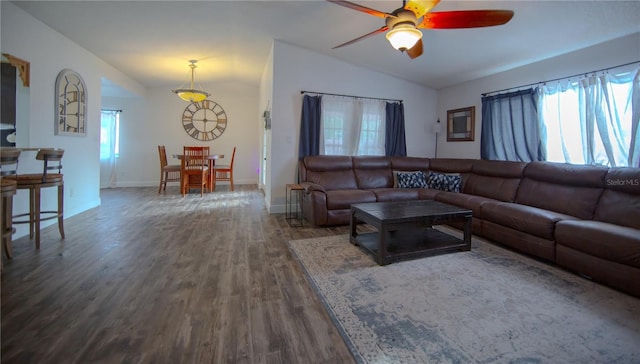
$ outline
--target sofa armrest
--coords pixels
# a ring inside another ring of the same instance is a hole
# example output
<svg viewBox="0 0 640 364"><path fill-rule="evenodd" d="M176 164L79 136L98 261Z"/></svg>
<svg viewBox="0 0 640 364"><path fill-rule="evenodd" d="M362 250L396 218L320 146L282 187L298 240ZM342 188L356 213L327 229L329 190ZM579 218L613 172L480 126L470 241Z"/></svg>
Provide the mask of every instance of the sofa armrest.
<svg viewBox="0 0 640 364"><path fill-rule="evenodd" d="M311 193L313 191L317 191L321 192L326 193L326 192L325 188L321 185L315 183L309 182L301 182L300 184L304 189L305 194Z"/></svg>
<svg viewBox="0 0 640 364"><path fill-rule="evenodd" d="M302 183L300 184L304 186L302 209L304 218L315 226L326 226L328 217L327 202L327 194L321 185L311 183L306 185Z"/></svg>

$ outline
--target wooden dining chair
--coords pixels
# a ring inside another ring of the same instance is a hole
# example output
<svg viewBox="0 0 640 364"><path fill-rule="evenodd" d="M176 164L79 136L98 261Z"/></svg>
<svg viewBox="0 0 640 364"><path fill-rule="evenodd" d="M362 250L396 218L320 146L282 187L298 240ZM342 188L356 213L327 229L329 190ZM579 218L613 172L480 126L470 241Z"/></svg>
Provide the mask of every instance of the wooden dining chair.
<svg viewBox="0 0 640 364"><path fill-rule="evenodd" d="M199 187L201 191L201 197L203 195L205 188L208 188L208 178L209 174L208 161L205 157L209 154L209 147L199 147L185 146L183 149L183 157L181 165L182 183L182 192L183 196L187 193L191 187Z"/></svg>
<svg viewBox="0 0 640 364"><path fill-rule="evenodd" d="M215 191L215 185L217 181L229 181L230 185L231 191L234 191L234 186L233 169L236 150L236 147L234 147L230 163L229 165L215 165L213 173L213 188Z"/></svg>
<svg viewBox="0 0 640 364"><path fill-rule="evenodd" d="M166 190L166 186L167 182L181 182L181 165L176 164L174 165L168 165L167 157L166 153L166 149L164 145L159 145L158 147L160 163L161 168L160 171L160 183L158 193Z"/></svg>

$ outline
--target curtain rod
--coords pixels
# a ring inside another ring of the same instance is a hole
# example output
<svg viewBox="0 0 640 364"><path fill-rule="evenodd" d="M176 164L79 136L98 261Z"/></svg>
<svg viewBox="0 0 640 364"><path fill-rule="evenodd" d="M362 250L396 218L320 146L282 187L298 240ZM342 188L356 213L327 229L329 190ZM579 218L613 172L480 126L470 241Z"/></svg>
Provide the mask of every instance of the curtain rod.
<svg viewBox="0 0 640 364"><path fill-rule="evenodd" d="M358 96L339 94L329 93L310 91L303 91L305 90L301 91L301 94L308 93L318 94L323 95L328 95L335 96L348 97L366 99L380 100L387 101L396 101L401 103L404 101L400 99L390 99L382 98L368 97Z"/></svg>
<svg viewBox="0 0 640 364"><path fill-rule="evenodd" d="M515 87L512 87L494 91L482 93L483 97L488 95L505 91L513 90L521 88L535 85L540 84L544 84L549 82L553 82L566 79L570 79L576 77L586 75L592 73L596 73L606 71L613 69L630 65L637 63L640 63L640 60L635 61L615 66L610 67L588 72L581 73L569 76L533 83L523 85Z"/></svg>
<svg viewBox="0 0 640 364"><path fill-rule="evenodd" d="M103 111L111 111L121 113L123 112L123 110L109 109L100 109Z"/></svg>

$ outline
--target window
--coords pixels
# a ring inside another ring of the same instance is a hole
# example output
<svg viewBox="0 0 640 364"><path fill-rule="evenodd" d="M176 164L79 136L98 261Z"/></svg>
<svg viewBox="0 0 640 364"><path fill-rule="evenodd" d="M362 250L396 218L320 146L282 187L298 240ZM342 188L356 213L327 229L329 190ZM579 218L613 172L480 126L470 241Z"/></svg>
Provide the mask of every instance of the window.
<svg viewBox="0 0 640 364"><path fill-rule="evenodd" d="M345 128L345 119L347 116L342 112L337 111L329 111L323 112L322 123L322 129L324 144L324 152L320 154L333 155L346 155L350 154L345 150L345 145L346 143L344 134Z"/></svg>
<svg viewBox="0 0 640 364"><path fill-rule="evenodd" d="M385 155L384 143L385 131L385 121L384 106L379 110L372 106L372 107L366 109L362 116L362 123L358 148L359 155Z"/></svg>
<svg viewBox="0 0 640 364"><path fill-rule="evenodd" d="M542 139L548 161L578 164L589 164L609 166L624 166L637 165L638 141L632 147L632 115L633 111L632 98L634 87L638 88L638 70L631 73L626 73L616 76L608 74L586 77L581 80L561 85L542 86L540 90L539 120L542 131Z"/></svg>
<svg viewBox="0 0 640 364"><path fill-rule="evenodd" d="M536 89L530 89L483 97L481 155L483 159L492 159L522 161L545 160L555 162L592 165L640 167L640 69L636 64L633 69L617 75L608 74L585 76L579 80L543 85Z"/></svg>
<svg viewBox="0 0 640 364"><path fill-rule="evenodd" d="M120 115L118 111L106 110L102 110L101 113L100 147L100 160L107 160L113 158L119 158L119 117Z"/></svg>
<svg viewBox="0 0 640 364"><path fill-rule="evenodd" d="M380 100L365 100L348 97L332 96L323 96L322 100L321 133L320 154L331 155L385 155L385 102Z"/></svg>

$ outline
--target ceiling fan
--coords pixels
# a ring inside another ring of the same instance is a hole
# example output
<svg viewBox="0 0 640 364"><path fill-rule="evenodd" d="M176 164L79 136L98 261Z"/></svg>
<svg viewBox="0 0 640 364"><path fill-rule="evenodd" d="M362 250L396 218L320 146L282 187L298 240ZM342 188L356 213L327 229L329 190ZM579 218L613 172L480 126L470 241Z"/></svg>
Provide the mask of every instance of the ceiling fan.
<svg viewBox="0 0 640 364"><path fill-rule="evenodd" d="M406 53L413 59L423 54L422 33L418 28L431 29L453 29L486 27L502 25L508 22L514 15L513 11L507 10L477 10L430 12L441 0L403 0L403 6L389 13L376 10L349 1L333 0L325 0L332 3L385 19L385 25L378 29L333 48L334 49L349 45L366 38L379 33L387 32L386 37L394 48Z"/></svg>

